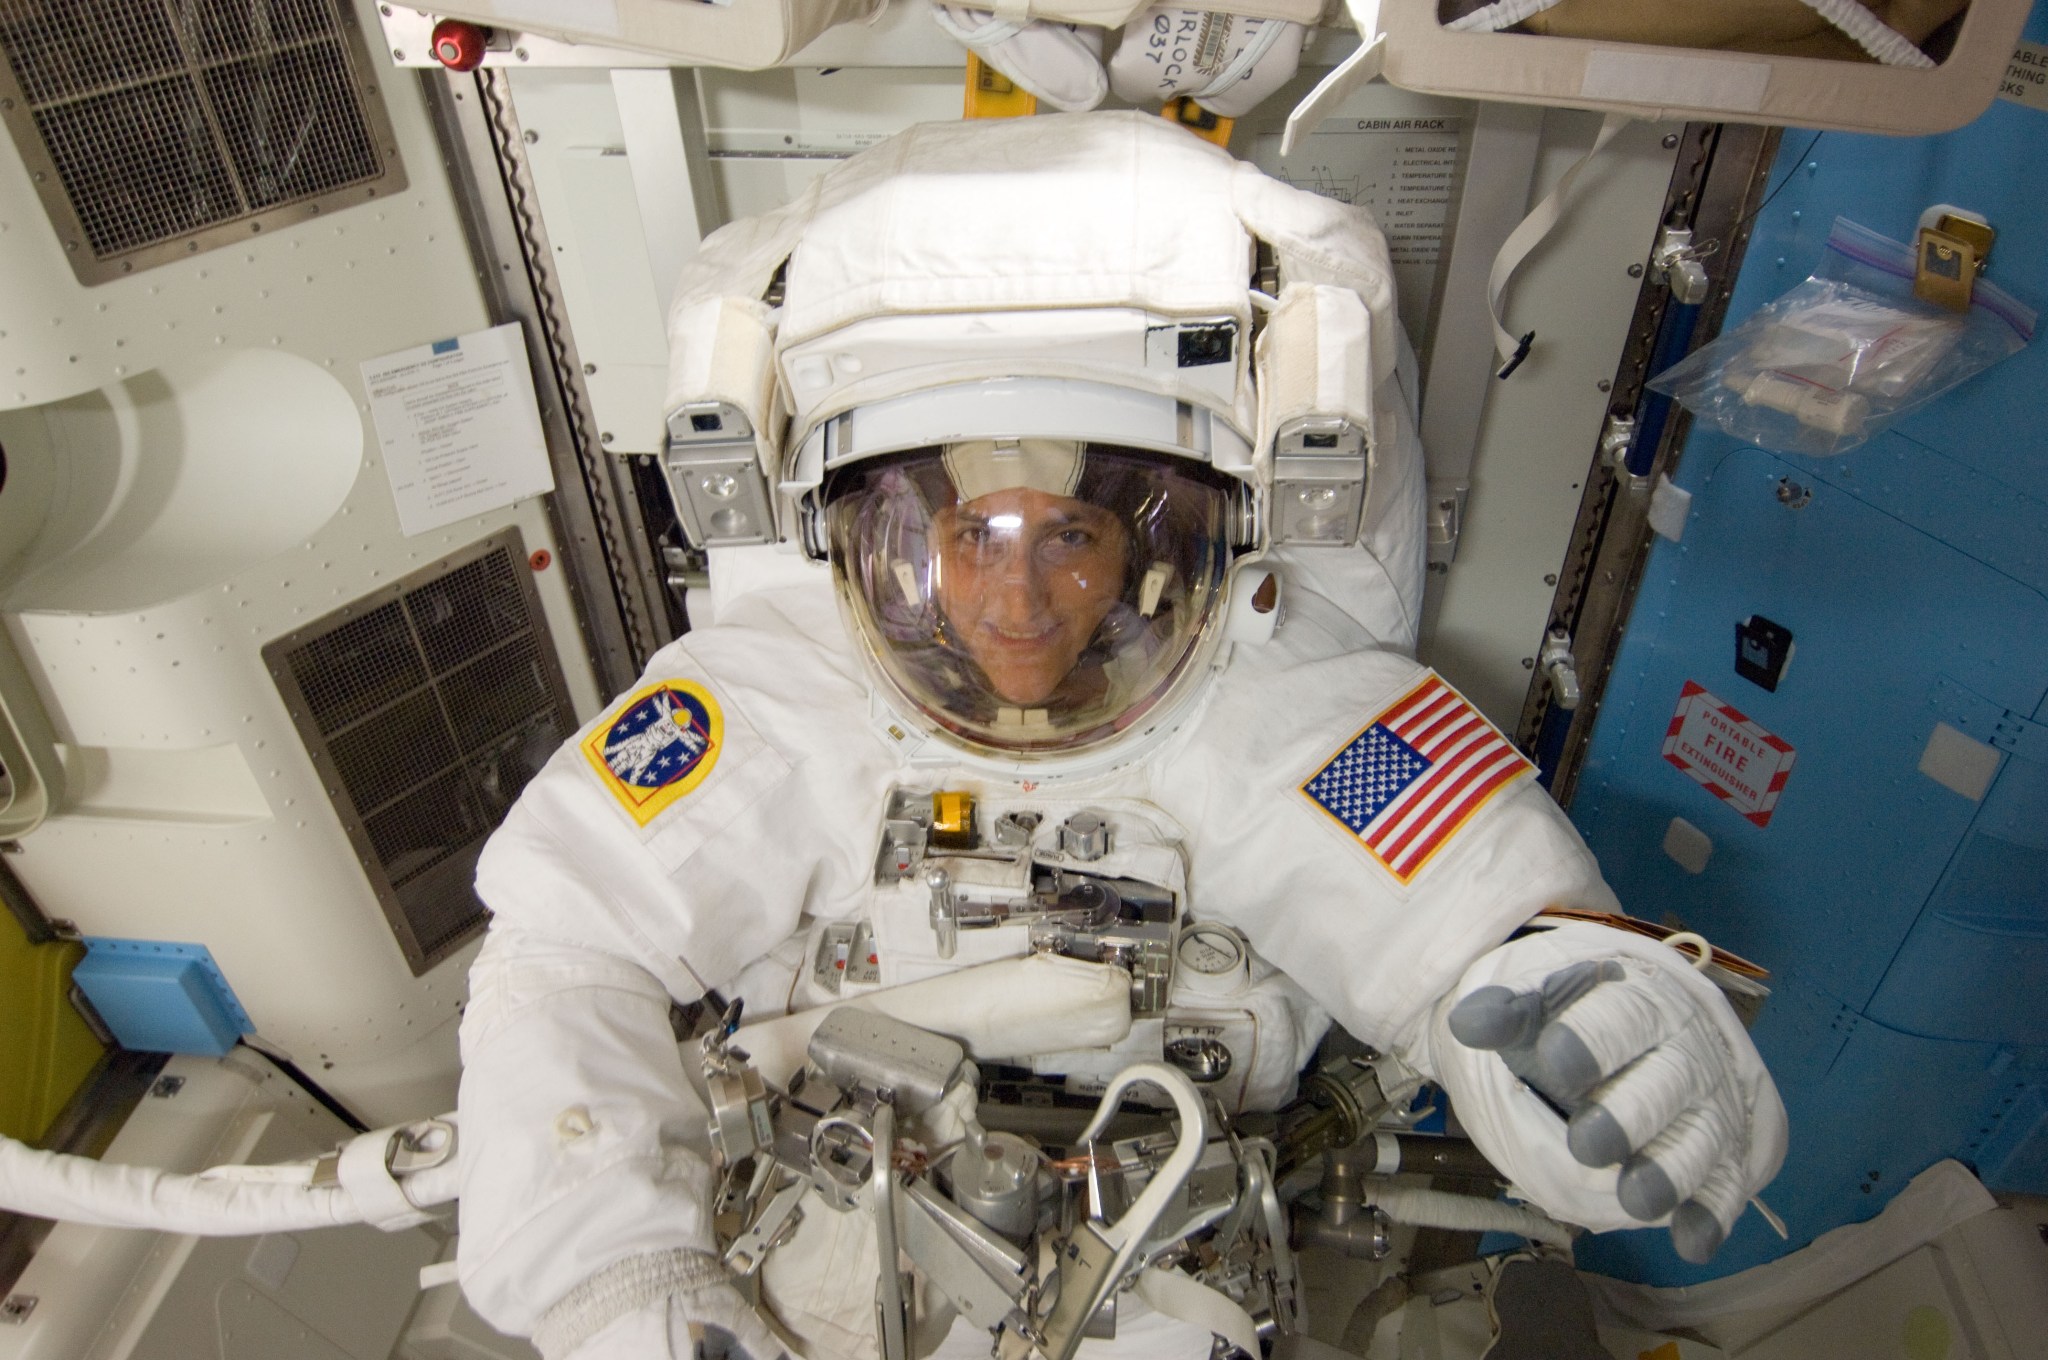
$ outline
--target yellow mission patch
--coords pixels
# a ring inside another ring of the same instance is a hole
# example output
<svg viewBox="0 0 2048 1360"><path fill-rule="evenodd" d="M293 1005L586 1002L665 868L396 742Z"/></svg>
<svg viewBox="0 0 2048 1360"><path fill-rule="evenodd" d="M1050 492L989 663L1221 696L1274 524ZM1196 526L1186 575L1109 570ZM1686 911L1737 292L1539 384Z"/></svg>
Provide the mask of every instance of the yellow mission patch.
<svg viewBox="0 0 2048 1360"><path fill-rule="evenodd" d="M722 748L725 727L719 706L707 689L690 681L670 680L646 686L631 695L581 742L582 750L601 781L639 825L644 827L665 809L698 787L711 774Z"/></svg>

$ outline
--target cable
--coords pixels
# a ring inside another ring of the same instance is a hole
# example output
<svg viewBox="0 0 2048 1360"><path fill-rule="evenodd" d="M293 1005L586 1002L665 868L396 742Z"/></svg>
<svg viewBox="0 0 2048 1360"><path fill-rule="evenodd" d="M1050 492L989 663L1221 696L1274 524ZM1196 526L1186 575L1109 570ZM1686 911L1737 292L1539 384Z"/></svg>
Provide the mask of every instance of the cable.
<svg viewBox="0 0 2048 1360"><path fill-rule="evenodd" d="M266 1058L310 1097L357 1135L370 1131L370 1125L317 1083L280 1048L253 1033L242 1035L238 1042Z"/></svg>
<svg viewBox="0 0 2048 1360"><path fill-rule="evenodd" d="M1728 234L1731 239L1766 209L1769 205L1790 183L1799 166L1807 161L1818 142L1826 134L1824 130L1816 132L1805 148L1793 162L1793 168L1755 209L1738 220L1729 230Z"/></svg>

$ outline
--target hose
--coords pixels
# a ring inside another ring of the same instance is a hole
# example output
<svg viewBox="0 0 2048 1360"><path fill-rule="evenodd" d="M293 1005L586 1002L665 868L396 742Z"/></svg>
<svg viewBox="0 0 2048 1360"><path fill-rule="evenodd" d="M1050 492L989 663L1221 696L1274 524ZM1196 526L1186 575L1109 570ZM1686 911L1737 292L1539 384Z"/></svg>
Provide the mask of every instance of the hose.
<svg viewBox="0 0 2048 1360"><path fill-rule="evenodd" d="M1517 1234L1533 1241L1568 1248L1572 1236L1566 1226L1533 1208L1501 1201L1424 1188L1367 1180L1361 1186L1364 1201L1381 1209L1393 1221L1417 1226L1466 1231L1499 1231Z"/></svg>
<svg viewBox="0 0 2048 1360"><path fill-rule="evenodd" d="M369 1222L388 1231L413 1226L431 1216L424 1211L456 1198L459 1161L451 1152L436 1163L396 1175L384 1169L394 1139L417 1124L360 1135L366 1155L350 1156L338 1182L313 1184L328 1159L264 1166L223 1166L192 1175L33 1149L13 1139L0 1138L0 1208L35 1217L94 1226L136 1228L200 1236L230 1236L304 1230ZM365 1179L353 1170L359 1162L375 1162L382 1174ZM453 1125L451 1116L430 1123Z"/></svg>

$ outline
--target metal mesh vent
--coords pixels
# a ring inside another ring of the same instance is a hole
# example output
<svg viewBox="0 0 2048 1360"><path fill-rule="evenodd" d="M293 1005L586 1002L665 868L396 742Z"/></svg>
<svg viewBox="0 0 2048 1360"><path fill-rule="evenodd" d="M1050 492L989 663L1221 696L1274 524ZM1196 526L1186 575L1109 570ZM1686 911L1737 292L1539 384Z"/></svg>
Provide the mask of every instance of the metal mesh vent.
<svg viewBox="0 0 2048 1360"><path fill-rule="evenodd" d="M415 974L425 971L481 929L485 914L470 885L480 847L527 782L575 727L564 681L550 642L517 530L507 530L265 647L264 657L334 798L335 808Z"/></svg>
<svg viewBox="0 0 2048 1360"><path fill-rule="evenodd" d="M81 281L94 283L404 186L405 181L349 0L0 0L0 107Z"/></svg>

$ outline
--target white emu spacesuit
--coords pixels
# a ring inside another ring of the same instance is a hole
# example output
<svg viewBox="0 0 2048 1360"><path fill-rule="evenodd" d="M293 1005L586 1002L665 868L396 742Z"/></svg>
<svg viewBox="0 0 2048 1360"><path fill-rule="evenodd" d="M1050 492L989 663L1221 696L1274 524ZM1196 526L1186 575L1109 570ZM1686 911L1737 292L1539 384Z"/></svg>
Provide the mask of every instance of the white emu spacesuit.
<svg viewBox="0 0 2048 1360"><path fill-rule="evenodd" d="M679 1059L668 1010L715 989L765 1016L886 990L1030 952L1022 913L1042 883L1116 883L1209 930L1210 954L1183 954L1164 995L1101 1028L1049 975L1042 995L955 995L974 1054L1095 1079L1184 1043L1226 1108L1273 1107L1330 1020L1442 1083L1474 1138L1532 1203L1594 1229L1669 1220L1681 1251L1708 1254L1783 1157L1784 1117L1775 1090L1719 993L1669 948L1591 925L1524 929L1545 907L1616 907L1589 854L1517 751L1412 655L1423 565L1420 457L1382 238L1364 213L1276 182L1157 119L1132 113L920 127L852 159L784 210L718 232L684 274L671 315L671 473L684 522L712 551L712 617L674 643L534 780L484 855L477 887L494 914L463 1025L461 1281L482 1315L556 1356L682 1354L707 1333L757 1355L792 1340L812 1356L872 1349L873 1256L800 1232L777 1279L779 1341L728 1286L715 1253L705 1109ZM933 793L975 798L967 851L941 849Z"/></svg>

